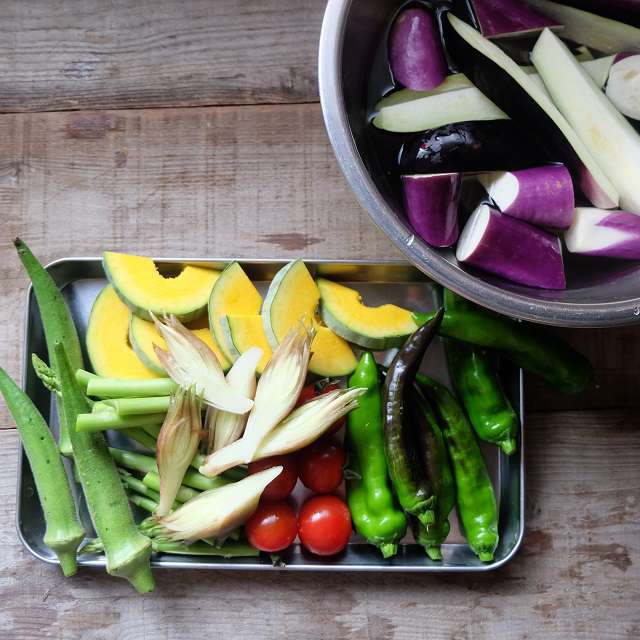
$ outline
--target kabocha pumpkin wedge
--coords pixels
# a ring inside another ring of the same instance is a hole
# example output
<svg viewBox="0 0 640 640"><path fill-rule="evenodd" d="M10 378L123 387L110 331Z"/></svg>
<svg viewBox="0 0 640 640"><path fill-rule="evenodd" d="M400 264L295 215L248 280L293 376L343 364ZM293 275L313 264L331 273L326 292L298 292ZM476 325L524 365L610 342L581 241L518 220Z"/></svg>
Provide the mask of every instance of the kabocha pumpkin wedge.
<svg viewBox="0 0 640 640"><path fill-rule="evenodd" d="M162 376L166 374L154 350L154 344L165 350L167 349L166 342L154 324L131 313L129 325L129 342L136 355L146 367ZM209 346L216 356L224 371L228 370L231 364L222 351L212 335L208 325L201 328L188 327L192 333Z"/></svg>
<svg viewBox="0 0 640 640"><path fill-rule="evenodd" d="M256 368L257 373L261 374L264 370L272 354L272 348L265 334L261 315L234 315L232 316L223 316L221 323L222 329L225 335L225 343L231 345L241 355L252 348L257 347L262 350L262 356Z"/></svg>
<svg viewBox="0 0 640 640"><path fill-rule="evenodd" d="M291 329L301 322L314 328L315 334L311 347L312 356L309 365L309 372L323 376L337 376L348 375L355 369L357 362L352 350L348 343L330 329L321 325L316 318L320 296L318 288L307 268L302 260L295 260L284 266L276 275L271 283L262 308L262 318L265 335L273 348L277 346Z"/></svg>
<svg viewBox="0 0 640 640"><path fill-rule="evenodd" d="M104 377L129 379L156 378L162 375L145 366L136 354L130 345L128 339L130 312L126 305L122 302L111 285L107 285L100 293L94 302L89 319L86 337L86 346L91 364L96 374Z"/></svg>
<svg viewBox="0 0 640 640"><path fill-rule="evenodd" d="M316 282L320 293L321 302L320 307L321 316L326 325L344 339L366 348L379 350L402 346L407 336L413 333L418 327L410 311L389 303L378 307L370 307L363 304L360 294L355 290L340 284L319 277Z"/></svg>
<svg viewBox="0 0 640 640"><path fill-rule="evenodd" d="M184 322L194 320L205 312L211 291L220 274L220 271L187 264L175 277L166 277L161 274L153 260L149 258L112 252L103 252L103 267L108 278L118 296L135 314L147 320L151 319L151 313L159 316L167 314L174 315Z"/></svg>
<svg viewBox="0 0 640 640"><path fill-rule="evenodd" d="M239 357L240 353L223 328L223 317L231 315L259 315L263 299L238 262L231 262L222 272L212 289L208 304L209 324L213 335L227 359L232 362Z"/></svg>

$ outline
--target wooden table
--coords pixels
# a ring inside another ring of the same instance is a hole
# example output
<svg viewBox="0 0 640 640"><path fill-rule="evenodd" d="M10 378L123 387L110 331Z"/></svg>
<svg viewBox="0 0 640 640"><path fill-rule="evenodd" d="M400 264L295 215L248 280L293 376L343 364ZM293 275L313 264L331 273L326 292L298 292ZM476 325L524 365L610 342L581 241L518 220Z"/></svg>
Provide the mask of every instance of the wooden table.
<svg viewBox="0 0 640 640"><path fill-rule="evenodd" d="M323 0L152 0L132 2L4 0L0 5L0 363L15 377L21 373L22 319L27 283L10 241L21 235L44 262L65 256L97 255L105 248L160 256L341 257L380 259L398 255L357 204L338 169L325 134L317 94L316 55ZM640 632L640 330L618 329L609 331L567 331L562 334L591 357L598 368L598 389L582 397L560 397L533 380L527 380L527 533L521 552L511 564L494 574L438 577L421 575L158 572L156 593L136 598L127 583L87 569L66 581L57 568L35 561L19 544L14 525L18 437L4 405L0 412L0 636L17 640L34 637L139 639L198 638L410 638L638 638Z"/></svg>

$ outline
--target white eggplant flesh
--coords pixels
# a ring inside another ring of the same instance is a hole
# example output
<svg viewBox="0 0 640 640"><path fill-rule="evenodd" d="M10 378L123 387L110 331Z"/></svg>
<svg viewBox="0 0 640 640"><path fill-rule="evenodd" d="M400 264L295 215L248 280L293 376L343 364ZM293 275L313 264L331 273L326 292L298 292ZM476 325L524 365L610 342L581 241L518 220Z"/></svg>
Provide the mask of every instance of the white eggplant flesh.
<svg viewBox="0 0 640 640"><path fill-rule="evenodd" d="M620 207L640 214L640 136L576 61L564 43L552 31L544 30L532 50L532 60L554 102L571 125L609 180L614 185L620 196Z"/></svg>
<svg viewBox="0 0 640 640"><path fill-rule="evenodd" d="M606 95L620 112L631 119L640 120L640 54L617 55L609 74L606 90Z"/></svg>
<svg viewBox="0 0 640 640"><path fill-rule="evenodd" d="M559 238L543 230L501 213L483 203L473 212L461 234L456 251L456 258L461 262L520 284L538 288L562 290L566 288L561 242Z"/></svg>
<svg viewBox="0 0 640 640"><path fill-rule="evenodd" d="M501 212L538 226L560 229L567 229L572 221L575 204L575 199L572 180L568 170L562 165L550 165L510 172L498 172L481 174L478 178L490 198Z"/></svg>
<svg viewBox="0 0 640 640"><path fill-rule="evenodd" d="M630 212L605 210L594 208L576 208L573 222L570 228L564 233L565 243L568 250L572 253L623 259L640 260L640 216Z"/></svg>
<svg viewBox="0 0 640 640"><path fill-rule="evenodd" d="M618 53L624 51L640 51L640 29L627 24L578 9L546 0L528 0L529 4L542 13L564 25L563 38L585 45L606 54Z"/></svg>

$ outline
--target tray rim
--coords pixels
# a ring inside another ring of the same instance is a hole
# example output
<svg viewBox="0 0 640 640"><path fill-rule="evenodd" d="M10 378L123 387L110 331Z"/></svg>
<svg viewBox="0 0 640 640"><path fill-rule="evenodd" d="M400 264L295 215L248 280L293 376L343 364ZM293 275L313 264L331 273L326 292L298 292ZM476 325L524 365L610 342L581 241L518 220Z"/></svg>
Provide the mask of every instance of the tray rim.
<svg viewBox="0 0 640 640"><path fill-rule="evenodd" d="M512 560L521 548L525 529L525 507L524 374L523 369L518 369L518 382L520 427L519 432L520 438L518 454L520 461L518 472L519 484L518 503L520 514L517 535L513 546L504 558L487 564L446 566L440 565L383 565L305 564L235 564L231 562L218 562L212 565L208 565L176 561L166 564L152 554L150 564L153 569L180 569L220 571L224 570L243 571L287 571L350 572L433 573L484 573L497 570ZM305 263L316 265L328 263L361 266L391 266L406 267L416 272L423 282L434 281L407 260L400 258L377 260L358 259L354 260L340 259L302 258ZM21 441L18 453L15 522L17 536L23 547L35 558L48 564L59 565L57 558L42 555L26 541L20 526L21 485L24 457L24 450ZM237 257L215 258L152 257L155 262L177 263L226 263L237 261L241 263L270 264L287 263L291 258L241 258ZM29 365L28 340L28 326L32 284L28 283L23 314L22 367L20 378L21 389L26 392L26 378ZM48 271L62 263L102 263L102 256L68 256L53 260L43 266ZM84 559L79 554L77 567L106 568L105 557L91 557Z"/></svg>

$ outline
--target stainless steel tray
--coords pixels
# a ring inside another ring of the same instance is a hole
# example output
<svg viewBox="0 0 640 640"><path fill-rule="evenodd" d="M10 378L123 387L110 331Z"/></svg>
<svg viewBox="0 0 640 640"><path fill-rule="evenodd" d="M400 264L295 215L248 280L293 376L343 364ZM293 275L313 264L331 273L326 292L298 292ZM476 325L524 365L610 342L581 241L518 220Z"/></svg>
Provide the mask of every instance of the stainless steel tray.
<svg viewBox="0 0 640 640"><path fill-rule="evenodd" d="M482 447L495 486L500 512L500 543L493 563L482 564L465 544L454 512L451 516L452 531L443 548L444 561L433 563L408 535L394 559L383 560L379 552L355 534L344 552L328 560L310 555L297 543L281 555L283 562L274 567L268 553L256 558L225 559L155 554L151 561L154 567L189 569L229 569L353 571L438 572L489 571L503 565L513 557L521 544L524 528L524 485L523 442L521 426L517 453L510 457L503 455L496 447L488 445ZM432 283L419 271L403 261L376 263L307 260L309 270L357 288L368 304L395 303L414 310L427 311L434 308ZM47 268L63 292L79 330L83 344L90 309L97 294L106 282L100 258L68 258L51 263ZM46 562L57 563L56 559L43 543L45 525L36 494L30 467L21 449L18 469L17 518L18 535L26 548L36 557ZM23 387L46 418L51 418L51 427L57 437L58 426L53 398L38 381L31 367L31 353L46 358L46 348L38 309L33 294L28 292L25 339L23 358ZM285 262L275 260L241 260L242 265L261 291L265 291L271 278ZM512 401L523 421L523 376L520 370L505 365L502 377ZM444 382L449 382L442 345L437 343L429 349L424 371ZM81 517L87 531L92 533L92 527L80 489L72 482ZM80 566L104 567L105 562L102 556L84 555L79 557ZM133 446L127 438L113 431L108 436L115 445ZM188 261L222 268L226 261ZM168 268L184 260L162 259ZM394 353L382 352L381 361L389 361ZM67 470L71 477L71 466L66 462ZM305 497L298 490L297 499Z"/></svg>

